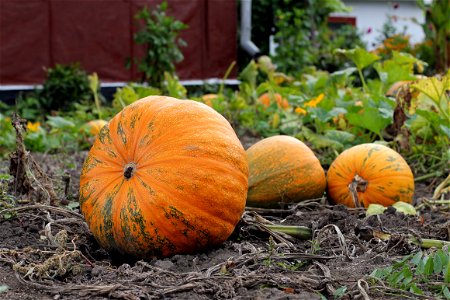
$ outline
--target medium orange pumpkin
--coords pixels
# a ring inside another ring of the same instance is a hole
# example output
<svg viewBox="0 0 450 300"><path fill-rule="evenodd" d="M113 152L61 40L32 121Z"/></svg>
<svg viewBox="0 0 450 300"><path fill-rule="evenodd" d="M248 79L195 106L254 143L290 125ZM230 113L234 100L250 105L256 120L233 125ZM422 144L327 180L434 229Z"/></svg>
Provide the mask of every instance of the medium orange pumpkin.
<svg viewBox="0 0 450 300"><path fill-rule="evenodd" d="M318 159L314 154L312 150L299 140L293 137L287 136L274 136L262 140L256 143L247 150L247 158L249 165L249 189L247 197L247 205L257 207L279 207L286 203L295 203L309 199L318 198L322 196L326 187L326 179L324 171Z"/></svg>
<svg viewBox="0 0 450 300"><path fill-rule="evenodd" d="M198 102L151 95L126 107L112 119L100 132L83 165L80 181L80 206L91 231L103 248L139 257L168 256L175 254L192 253L224 242L233 231L244 210L248 184L248 168L244 149L228 121L208 106Z"/></svg>
<svg viewBox="0 0 450 300"><path fill-rule="evenodd" d="M289 107L289 103L287 99L283 97L278 93L274 93L272 96L269 92L262 94L258 99L258 100L265 108L269 107L273 98L276 102L278 107L284 109L288 109Z"/></svg>
<svg viewBox="0 0 450 300"><path fill-rule="evenodd" d="M378 144L369 143L355 146L342 152L334 161L327 172L328 188L327 188L329 196L334 203L345 205L349 207L362 206L367 208L371 203L389 206L399 201L411 203L414 192L414 177L410 168L402 156L395 151L385 146Z"/></svg>
<svg viewBox="0 0 450 300"><path fill-rule="evenodd" d="M96 136L100 131L108 122L104 120L98 119L100 120L95 120L89 121L86 125L88 131L92 136Z"/></svg>

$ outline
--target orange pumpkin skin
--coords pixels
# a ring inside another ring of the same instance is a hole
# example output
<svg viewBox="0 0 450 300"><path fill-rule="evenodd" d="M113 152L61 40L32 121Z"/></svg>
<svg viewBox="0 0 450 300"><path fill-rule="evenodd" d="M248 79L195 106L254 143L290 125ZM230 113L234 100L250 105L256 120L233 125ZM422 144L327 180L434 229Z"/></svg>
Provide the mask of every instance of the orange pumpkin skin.
<svg viewBox="0 0 450 300"><path fill-rule="evenodd" d="M319 161L310 148L298 139L288 136L272 136L256 143L247 150L247 158L249 165L249 189L247 197L247 206L274 208L279 207L284 203L296 203L304 200L318 198L322 196L326 187L326 179L324 171Z"/></svg>
<svg viewBox="0 0 450 300"><path fill-rule="evenodd" d="M365 190L361 190L357 191L357 197L361 206L366 207L373 203L388 206L400 201L411 203L414 192L414 177L410 168L402 156L395 151L383 145L369 143L355 146L342 152L334 161L331 165L327 173L328 188L327 186L328 195L335 204L341 204L351 207L356 207L350 191L349 186L357 175L366 182Z"/></svg>
<svg viewBox="0 0 450 300"><path fill-rule="evenodd" d="M90 134L93 136L96 136L100 131L108 122L104 120L98 119L100 120L94 120L90 121L86 124Z"/></svg>
<svg viewBox="0 0 450 300"><path fill-rule="evenodd" d="M80 207L91 231L101 246L106 249L142 258L167 256L184 253L192 253L223 243L233 231L244 210L248 184L248 167L246 161L245 151L235 133L226 119L205 104L189 100L180 100L168 97L150 96L131 104L115 116L100 132L83 165L80 181Z"/></svg>

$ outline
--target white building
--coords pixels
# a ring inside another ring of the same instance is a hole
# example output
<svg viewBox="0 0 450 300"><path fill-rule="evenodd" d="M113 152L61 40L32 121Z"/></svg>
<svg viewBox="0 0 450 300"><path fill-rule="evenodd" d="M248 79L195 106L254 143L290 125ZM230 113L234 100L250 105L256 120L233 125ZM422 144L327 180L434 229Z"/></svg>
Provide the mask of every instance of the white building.
<svg viewBox="0 0 450 300"><path fill-rule="evenodd" d="M354 23L360 32L362 32L362 37L369 50L375 48L378 43L377 38L381 36L381 31L389 16L396 16L393 23L399 32L403 32L404 26L406 26L406 34L410 36L410 40L412 44L423 41L424 33L420 24L424 23L424 13L418 6L415 0L399 0L395 1L377 0L342 0L346 5L352 9L349 13L334 13L332 17L342 18L350 23Z"/></svg>

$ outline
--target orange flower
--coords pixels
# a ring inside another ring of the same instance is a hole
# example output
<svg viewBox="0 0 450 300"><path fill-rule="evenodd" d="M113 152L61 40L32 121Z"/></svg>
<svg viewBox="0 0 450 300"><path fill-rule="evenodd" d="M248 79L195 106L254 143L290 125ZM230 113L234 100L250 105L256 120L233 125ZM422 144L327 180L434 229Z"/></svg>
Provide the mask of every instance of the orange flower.
<svg viewBox="0 0 450 300"><path fill-rule="evenodd" d="M300 107L298 107L295 109L295 113L299 114L300 115L306 115L307 113L308 112L304 109Z"/></svg>
<svg viewBox="0 0 450 300"><path fill-rule="evenodd" d="M304 104L305 107L316 107L318 103L319 104L322 101L325 95L322 92L321 94L309 101Z"/></svg>
<svg viewBox="0 0 450 300"><path fill-rule="evenodd" d="M29 121L28 120L26 128L31 132L37 132L39 129L41 124L39 123L41 122L37 122L33 123Z"/></svg>

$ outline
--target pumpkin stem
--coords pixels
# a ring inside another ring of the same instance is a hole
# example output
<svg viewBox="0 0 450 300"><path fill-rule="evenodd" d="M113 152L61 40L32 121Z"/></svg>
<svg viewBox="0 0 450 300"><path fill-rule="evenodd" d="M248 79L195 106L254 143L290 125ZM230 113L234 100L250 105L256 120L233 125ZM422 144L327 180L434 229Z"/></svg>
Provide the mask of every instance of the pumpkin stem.
<svg viewBox="0 0 450 300"><path fill-rule="evenodd" d="M124 170L124 176L127 180L131 178L133 175L136 169L136 164L133 162L125 165Z"/></svg>
<svg viewBox="0 0 450 300"><path fill-rule="evenodd" d="M356 208L361 207L361 204L359 200L358 193L359 192L365 192L367 188L368 182L368 181L363 178L357 174L356 174L353 179L351 183L348 186L351 195L355 206Z"/></svg>

